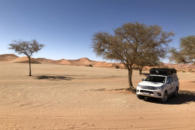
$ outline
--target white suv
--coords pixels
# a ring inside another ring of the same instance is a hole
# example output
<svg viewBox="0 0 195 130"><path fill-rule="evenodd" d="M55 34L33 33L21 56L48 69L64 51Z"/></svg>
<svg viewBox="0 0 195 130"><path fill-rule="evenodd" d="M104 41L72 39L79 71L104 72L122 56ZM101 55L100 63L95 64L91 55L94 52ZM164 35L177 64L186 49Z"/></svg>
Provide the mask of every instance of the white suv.
<svg viewBox="0 0 195 130"><path fill-rule="evenodd" d="M146 79L139 83L136 89L136 94L138 98L148 97L152 97L161 99L163 103L167 101L169 96L173 94L176 95L178 94L179 86L178 78L176 74L176 70L175 69L161 68L154 68L150 70L150 74L148 75Z"/></svg>

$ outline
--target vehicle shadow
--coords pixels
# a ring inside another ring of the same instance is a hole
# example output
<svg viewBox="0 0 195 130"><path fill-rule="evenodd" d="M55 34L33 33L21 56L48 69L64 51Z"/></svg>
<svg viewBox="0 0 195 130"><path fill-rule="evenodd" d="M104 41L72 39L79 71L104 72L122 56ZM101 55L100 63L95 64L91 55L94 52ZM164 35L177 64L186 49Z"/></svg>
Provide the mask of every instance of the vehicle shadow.
<svg viewBox="0 0 195 130"><path fill-rule="evenodd" d="M180 90L178 96L176 97L170 97L170 98L167 103L168 104L174 104L172 105L177 104L182 104L191 102L195 102L195 91Z"/></svg>
<svg viewBox="0 0 195 130"><path fill-rule="evenodd" d="M173 96L169 97L169 99L165 104L171 105L184 104L191 102L195 102L195 91L181 90L180 89L178 96L174 97L176 96ZM161 103L160 100L154 98L150 98L146 100L153 103Z"/></svg>
<svg viewBox="0 0 195 130"><path fill-rule="evenodd" d="M73 78L72 77L64 76L48 75L39 75L41 76L37 76L34 78L41 80L46 80L44 79L51 80L72 80Z"/></svg>

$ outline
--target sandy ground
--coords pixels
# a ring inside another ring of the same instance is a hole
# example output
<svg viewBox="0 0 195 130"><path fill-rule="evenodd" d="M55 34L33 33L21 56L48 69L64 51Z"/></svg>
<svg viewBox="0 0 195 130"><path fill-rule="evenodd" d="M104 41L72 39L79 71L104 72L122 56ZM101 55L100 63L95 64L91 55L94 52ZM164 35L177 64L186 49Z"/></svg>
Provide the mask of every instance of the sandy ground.
<svg viewBox="0 0 195 130"><path fill-rule="evenodd" d="M0 130L129 130L133 129L144 130L159 130L164 129L168 130L173 129L178 130L182 129L187 130L195 130L195 73L178 73L180 80L181 90L178 98L171 98L167 104L162 104L155 100L146 101L137 99L135 95L125 90L128 86L126 70L103 68L85 67L42 64L37 64L33 65L33 77L28 77L28 64L23 64L0 62ZM135 70L133 79L135 86L143 77L142 75L141 78Z"/></svg>

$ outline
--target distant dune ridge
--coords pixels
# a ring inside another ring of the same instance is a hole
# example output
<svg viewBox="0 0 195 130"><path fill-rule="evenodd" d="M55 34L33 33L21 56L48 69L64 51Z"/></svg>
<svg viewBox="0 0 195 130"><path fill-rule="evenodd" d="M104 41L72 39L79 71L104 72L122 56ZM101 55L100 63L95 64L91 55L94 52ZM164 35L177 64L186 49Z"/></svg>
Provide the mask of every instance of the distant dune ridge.
<svg viewBox="0 0 195 130"><path fill-rule="evenodd" d="M2 54L4 55L0 55L0 61L11 61L19 57L13 54Z"/></svg>
<svg viewBox="0 0 195 130"><path fill-rule="evenodd" d="M95 61L93 61L85 57L83 58L82 58L75 60L68 60L74 65L83 65L84 66L89 65L93 65Z"/></svg>
<svg viewBox="0 0 195 130"><path fill-rule="evenodd" d="M29 62L27 57L19 57L15 59L10 62L17 63L28 63ZM34 64L40 64L42 63L33 58L31 58L31 63Z"/></svg>
<svg viewBox="0 0 195 130"><path fill-rule="evenodd" d="M86 57L74 60L69 60L65 59L55 60L43 58L32 58L32 63L35 64L52 64L67 65L84 66L96 67L100 67L113 68L123 69L126 67L121 63L110 63L101 61L97 61L91 60L88 58ZM28 58L26 57L19 57L13 54L2 54L4 55L0 55L0 61L8 61L14 63L28 63ZM195 65L187 64L167 64L164 63L160 65L160 67L164 67L175 68L179 71L186 71L195 72ZM145 67L144 70L147 70L152 67Z"/></svg>
<svg viewBox="0 0 195 130"><path fill-rule="evenodd" d="M195 72L195 65L191 64L167 64L169 63L163 65L166 67L171 68L175 68L179 71L193 72Z"/></svg>
<svg viewBox="0 0 195 130"><path fill-rule="evenodd" d="M123 64L117 63L112 63L96 61L90 60L89 58L85 57L82 58L73 60L73 59L68 60L66 59L55 60L43 58L32 58L32 63L35 64L53 64L68 65L83 66L100 67L104 67L113 68L111 67L120 68L125 68ZM13 63L28 63L28 58L26 57L19 57L13 54L7 54L3 55L0 55L0 61L9 61Z"/></svg>
<svg viewBox="0 0 195 130"><path fill-rule="evenodd" d="M58 62L51 59L41 58L40 58L36 58L36 62L37 61L41 63L55 63Z"/></svg>
<svg viewBox="0 0 195 130"><path fill-rule="evenodd" d="M56 64L67 65L71 65L72 64L69 60L63 59L55 61L52 62Z"/></svg>

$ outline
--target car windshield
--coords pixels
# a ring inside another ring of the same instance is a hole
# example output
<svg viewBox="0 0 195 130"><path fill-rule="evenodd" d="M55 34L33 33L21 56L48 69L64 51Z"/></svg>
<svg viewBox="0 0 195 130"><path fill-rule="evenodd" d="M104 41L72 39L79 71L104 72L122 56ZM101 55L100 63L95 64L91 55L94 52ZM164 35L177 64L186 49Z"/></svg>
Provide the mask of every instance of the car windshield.
<svg viewBox="0 0 195 130"><path fill-rule="evenodd" d="M159 76L148 76L145 80L145 81L156 82L164 83L165 79L165 77Z"/></svg>

